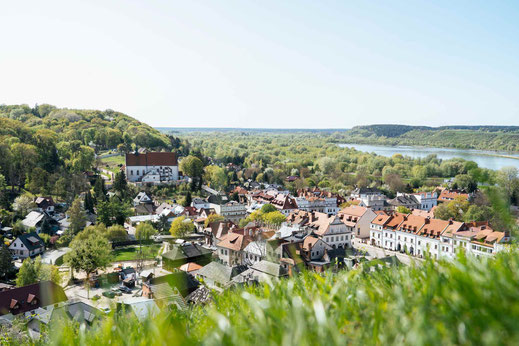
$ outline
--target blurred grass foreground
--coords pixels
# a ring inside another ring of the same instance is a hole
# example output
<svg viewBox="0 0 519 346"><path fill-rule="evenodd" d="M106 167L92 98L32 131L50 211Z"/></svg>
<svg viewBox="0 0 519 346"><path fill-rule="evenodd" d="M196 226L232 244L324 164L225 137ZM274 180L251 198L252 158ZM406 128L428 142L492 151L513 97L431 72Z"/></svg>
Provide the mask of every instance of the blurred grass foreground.
<svg viewBox="0 0 519 346"><path fill-rule="evenodd" d="M140 320L133 315L114 311L87 330L73 322L56 323L43 332L40 340L10 338L4 329L4 343L52 344L59 345L276 345L333 345L337 344L370 345L402 344L413 345L449 345L454 344L519 345L519 257L514 249L498 254L492 259L468 258L461 254L452 262L427 260L420 266L382 267L376 270L361 267L347 272L317 274L308 272L292 278L250 287L229 290L220 295L214 294L211 302L205 305L193 305L185 309L171 309Z"/></svg>

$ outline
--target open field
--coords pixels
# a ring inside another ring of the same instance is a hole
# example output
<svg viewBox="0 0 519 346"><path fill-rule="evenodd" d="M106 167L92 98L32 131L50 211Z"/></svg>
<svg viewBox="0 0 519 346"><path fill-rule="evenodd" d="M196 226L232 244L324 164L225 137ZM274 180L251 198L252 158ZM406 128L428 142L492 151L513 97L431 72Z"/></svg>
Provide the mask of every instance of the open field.
<svg viewBox="0 0 519 346"><path fill-rule="evenodd" d="M138 259L139 255L139 246L134 246L128 247L113 250L114 257L113 262L121 261L125 261L134 260ZM161 244L154 244L150 245L143 245L142 247L143 259L154 259L158 254L159 249L161 248Z"/></svg>

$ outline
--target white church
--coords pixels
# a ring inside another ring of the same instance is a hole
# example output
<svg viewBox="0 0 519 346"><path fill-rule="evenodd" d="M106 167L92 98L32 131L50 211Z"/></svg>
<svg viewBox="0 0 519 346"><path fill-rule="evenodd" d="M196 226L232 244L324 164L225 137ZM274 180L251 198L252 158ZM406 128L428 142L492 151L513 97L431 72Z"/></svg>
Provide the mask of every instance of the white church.
<svg viewBox="0 0 519 346"><path fill-rule="evenodd" d="M128 182L143 183L156 183L154 184L174 182L179 179L178 163L176 153L170 152L147 152L143 153L136 152L126 154L126 167L125 171Z"/></svg>

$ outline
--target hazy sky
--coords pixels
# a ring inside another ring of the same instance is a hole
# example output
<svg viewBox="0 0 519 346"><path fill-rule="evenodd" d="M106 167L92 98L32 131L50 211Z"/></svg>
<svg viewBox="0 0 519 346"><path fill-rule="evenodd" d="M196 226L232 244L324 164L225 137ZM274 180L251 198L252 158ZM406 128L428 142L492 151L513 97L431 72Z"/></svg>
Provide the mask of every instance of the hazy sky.
<svg viewBox="0 0 519 346"><path fill-rule="evenodd" d="M154 126L312 128L348 128L358 124L401 123L420 125L475 124L519 125L519 6L516 2L476 1L272 1L116 0L62 1L3 1L0 5L0 103L50 103L61 107L78 108L112 109L124 112Z"/></svg>

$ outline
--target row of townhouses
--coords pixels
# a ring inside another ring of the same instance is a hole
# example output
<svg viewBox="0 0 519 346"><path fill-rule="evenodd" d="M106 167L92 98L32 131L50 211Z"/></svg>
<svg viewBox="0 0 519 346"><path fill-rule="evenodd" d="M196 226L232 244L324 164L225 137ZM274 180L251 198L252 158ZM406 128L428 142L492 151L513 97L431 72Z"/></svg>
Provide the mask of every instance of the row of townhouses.
<svg viewBox="0 0 519 346"><path fill-rule="evenodd" d="M505 232L499 232L492 229L488 222L476 222L466 223L449 220L448 221L426 217L412 213L408 214L396 213L390 215L380 214L371 221L370 232L370 244L389 250L405 252L418 257L425 257L427 253L434 258L446 257L453 258L459 249L463 249L468 253L478 256L489 256L503 249L505 244L510 240L510 235Z"/></svg>

